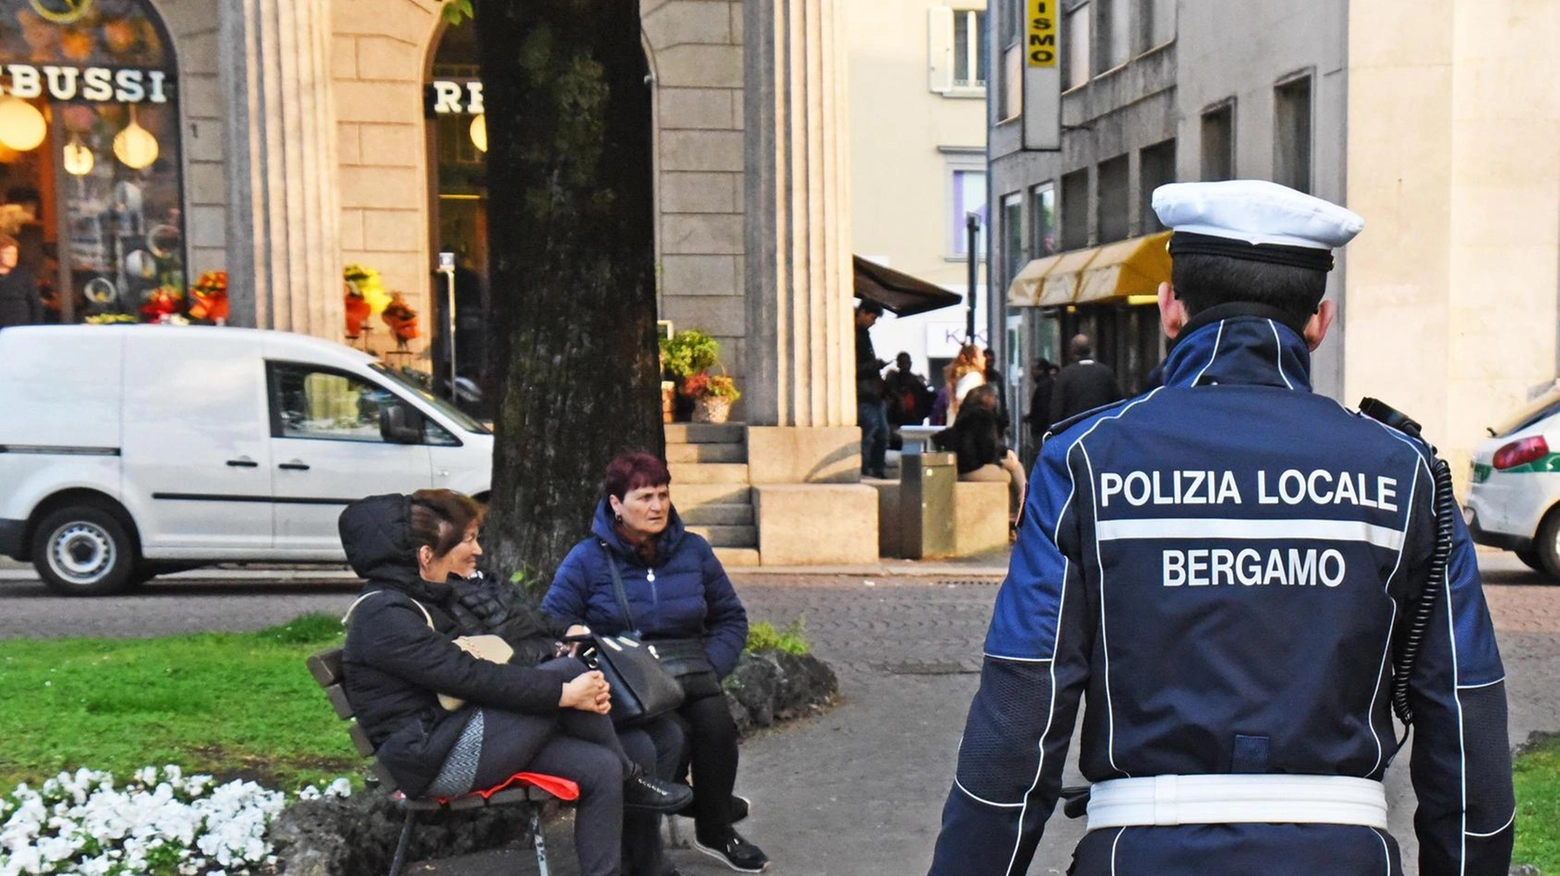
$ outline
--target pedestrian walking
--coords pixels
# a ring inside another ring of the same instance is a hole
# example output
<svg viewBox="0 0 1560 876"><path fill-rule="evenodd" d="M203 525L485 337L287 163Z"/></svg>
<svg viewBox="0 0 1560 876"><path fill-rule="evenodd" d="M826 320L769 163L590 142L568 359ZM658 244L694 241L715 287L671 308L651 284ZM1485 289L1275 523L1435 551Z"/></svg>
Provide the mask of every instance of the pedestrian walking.
<svg viewBox="0 0 1560 876"><path fill-rule="evenodd" d="M1350 411L1310 390L1310 352L1323 341L1335 311L1323 298L1333 253L1360 232L1364 221L1345 209L1269 182L1172 184L1154 191L1153 208L1172 234L1173 282L1158 289L1162 326L1174 343L1161 389L1054 425L1037 464L1008 578L996 598L979 689L972 703L931 869L933 876L1024 874L1057 798L1081 695L1088 693L1080 734L1080 769L1089 782L1087 827L1069 872L1083 876L1110 874L1402 873L1381 782L1401 744L1392 715L1411 720L1420 873L1505 876L1510 862L1514 815L1504 676L1471 541L1450 493L1450 474L1401 415L1390 425Z"/></svg>
<svg viewBox="0 0 1560 876"><path fill-rule="evenodd" d="M1031 376L1033 387L1028 410L1025 418L1036 447L1050 425L1050 400L1052 395L1054 380L1057 370L1055 366L1045 358L1038 358L1033 361Z"/></svg>
<svg viewBox="0 0 1560 876"><path fill-rule="evenodd" d="M1049 415L1053 424L1092 409L1119 401L1124 397L1112 369L1094 359L1092 342L1087 335L1080 334L1073 337L1069 344L1069 354L1073 362L1060 370L1052 386Z"/></svg>
<svg viewBox="0 0 1560 876"><path fill-rule="evenodd" d="M0 233L0 328L43 323L43 304L39 294L39 287L33 274L19 264L19 244L14 237Z"/></svg>

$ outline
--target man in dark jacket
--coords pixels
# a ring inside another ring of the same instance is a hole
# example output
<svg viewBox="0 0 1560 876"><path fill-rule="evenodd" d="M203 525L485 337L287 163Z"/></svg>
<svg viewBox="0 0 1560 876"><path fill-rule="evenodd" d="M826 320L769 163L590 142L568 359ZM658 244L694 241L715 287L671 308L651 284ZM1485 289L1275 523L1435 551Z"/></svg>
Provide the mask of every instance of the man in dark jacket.
<svg viewBox="0 0 1560 876"><path fill-rule="evenodd" d="M1039 358L1034 361L1032 372L1033 389L1028 410L1025 418L1036 447L1050 426L1050 407L1056 368L1047 359Z"/></svg>
<svg viewBox="0 0 1560 876"><path fill-rule="evenodd" d="M1049 416L1051 423L1057 423L1089 410L1119 401L1124 397L1111 368L1093 359L1091 340L1086 335L1080 334L1070 340L1069 351L1073 362L1059 372L1052 387Z"/></svg>
<svg viewBox="0 0 1560 876"><path fill-rule="evenodd" d="M889 429L884 398L884 384L881 372L887 363L877 358L869 331L883 312L882 306L872 301L862 299L855 311L856 386L858 402L858 423L862 431L862 475L877 478L886 478L886 454L889 437Z"/></svg>

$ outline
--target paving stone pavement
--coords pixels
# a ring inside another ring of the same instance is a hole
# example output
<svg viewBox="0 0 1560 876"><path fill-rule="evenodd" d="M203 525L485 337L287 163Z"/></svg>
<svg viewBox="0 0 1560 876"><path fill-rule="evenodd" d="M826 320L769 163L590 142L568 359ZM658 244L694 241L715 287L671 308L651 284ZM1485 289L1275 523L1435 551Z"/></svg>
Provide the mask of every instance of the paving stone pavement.
<svg viewBox="0 0 1560 876"><path fill-rule="evenodd" d="M841 677L842 703L823 715L762 734L744 745L738 790L754 801L754 814L740 829L771 855L774 876L894 876L926 872L967 704L978 682L980 648L997 588L995 578L975 579L967 572L932 578L733 574L752 617L782 626L800 616L817 654L835 666ZM10 576L0 580L0 636L81 634L131 636L206 629L252 629L281 622L305 611L343 611L356 584L337 577L312 582L304 576L281 582L173 580L154 584L134 595L90 601L50 598L34 583ZM1480 553L1487 594L1508 671L1512 742L1523 741L1532 730L1560 730L1560 592L1507 554ZM510 848L499 852L416 864L407 872L477 876L536 873L530 849ZM1082 824L1055 816L1030 873L1065 873ZM1415 849L1409 826L1413 807L1404 752L1389 777L1393 832L1403 844L1410 873ZM576 875L567 817L548 833L554 876ZM732 872L690 849L673 850L673 861L690 876ZM1065 782L1081 783L1073 763ZM681 821L683 839L691 834L691 822Z"/></svg>

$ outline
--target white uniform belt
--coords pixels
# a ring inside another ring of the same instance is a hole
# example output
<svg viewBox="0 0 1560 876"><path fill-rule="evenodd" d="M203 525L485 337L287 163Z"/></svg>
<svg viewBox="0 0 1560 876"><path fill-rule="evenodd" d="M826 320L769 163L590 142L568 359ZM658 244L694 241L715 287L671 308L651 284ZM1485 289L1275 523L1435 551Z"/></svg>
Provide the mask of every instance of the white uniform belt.
<svg viewBox="0 0 1560 876"><path fill-rule="evenodd" d="M1219 775L1169 775L1108 780L1092 785L1088 807L1087 830L1112 827L1239 823L1322 823L1387 828L1387 805L1382 782L1357 777L1268 774L1227 774Z"/></svg>

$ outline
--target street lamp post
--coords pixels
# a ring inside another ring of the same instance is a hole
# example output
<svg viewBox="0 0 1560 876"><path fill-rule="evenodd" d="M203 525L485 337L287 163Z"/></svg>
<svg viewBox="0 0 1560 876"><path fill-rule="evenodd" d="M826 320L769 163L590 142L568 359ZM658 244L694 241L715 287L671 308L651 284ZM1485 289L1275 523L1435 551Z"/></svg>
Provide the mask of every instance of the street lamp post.
<svg viewBox="0 0 1560 876"><path fill-rule="evenodd" d="M967 240L968 282L966 300L967 310L966 343L972 345L976 343L976 289L978 281L978 264L979 254L977 250L981 225L981 219L977 213L971 212L967 214L966 230Z"/></svg>

